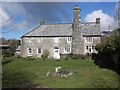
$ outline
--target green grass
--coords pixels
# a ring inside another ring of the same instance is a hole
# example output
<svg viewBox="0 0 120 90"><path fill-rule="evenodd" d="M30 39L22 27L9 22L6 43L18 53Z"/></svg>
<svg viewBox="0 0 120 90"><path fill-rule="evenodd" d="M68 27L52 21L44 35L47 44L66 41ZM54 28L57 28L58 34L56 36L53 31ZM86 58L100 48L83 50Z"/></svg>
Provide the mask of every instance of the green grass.
<svg viewBox="0 0 120 90"><path fill-rule="evenodd" d="M12 57L8 58L3 58L3 75L2 73L3 81L3 87L26 87L30 86L39 87L60 88L118 88L118 75L113 71L106 69L99 68L99 67L94 64L92 60L63 60L59 61L51 60L44 60L36 59L32 61L26 60L19 58ZM65 70L74 72L73 73L73 75L67 78L56 76L53 75L55 67L57 67L60 66ZM48 78L46 75L48 71L50 72L50 76ZM7 61L7 63L4 62Z"/></svg>

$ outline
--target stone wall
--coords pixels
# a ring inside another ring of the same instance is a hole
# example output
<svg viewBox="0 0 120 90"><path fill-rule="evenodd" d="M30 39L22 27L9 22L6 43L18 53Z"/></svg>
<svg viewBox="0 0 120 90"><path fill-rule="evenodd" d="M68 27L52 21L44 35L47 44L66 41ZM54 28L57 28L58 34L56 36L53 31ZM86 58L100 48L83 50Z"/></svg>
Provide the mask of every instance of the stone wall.
<svg viewBox="0 0 120 90"><path fill-rule="evenodd" d="M59 53L64 54L64 48L68 46L69 46L73 47L70 45L72 44L67 42L67 37L56 37L58 38L59 38L59 42L57 43L54 42L54 39L55 37L42 37L42 42L40 43L37 42L37 37L32 37L32 43L28 43L29 41L29 37L24 37L23 36L22 41L21 50L22 48L21 52L21 56L24 57L32 56L35 57L42 57L40 56L44 53L43 52L45 49L48 50L50 54L49 55L50 58L54 57L54 48L57 47L59 48ZM41 48L42 52L43 53L37 54L37 48ZM28 54L28 48L32 48L32 52L33 50L32 54Z"/></svg>

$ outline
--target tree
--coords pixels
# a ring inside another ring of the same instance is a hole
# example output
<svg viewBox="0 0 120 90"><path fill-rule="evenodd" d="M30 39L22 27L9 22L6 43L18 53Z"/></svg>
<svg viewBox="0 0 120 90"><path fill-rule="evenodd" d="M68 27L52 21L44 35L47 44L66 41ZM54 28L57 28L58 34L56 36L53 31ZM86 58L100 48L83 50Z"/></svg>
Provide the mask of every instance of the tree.
<svg viewBox="0 0 120 90"><path fill-rule="evenodd" d="M4 45L5 43L5 45L9 45L9 53L14 54L16 50L16 49L20 44L20 40L14 39L10 39L0 38L0 43Z"/></svg>
<svg viewBox="0 0 120 90"><path fill-rule="evenodd" d="M100 44L99 43L96 47L96 50L98 50L98 54L96 58L95 59L95 63L99 65L101 67L109 68L115 70L119 75L120 73L120 69L119 71L120 65L120 37L118 36L111 36L109 37L105 40L105 41Z"/></svg>

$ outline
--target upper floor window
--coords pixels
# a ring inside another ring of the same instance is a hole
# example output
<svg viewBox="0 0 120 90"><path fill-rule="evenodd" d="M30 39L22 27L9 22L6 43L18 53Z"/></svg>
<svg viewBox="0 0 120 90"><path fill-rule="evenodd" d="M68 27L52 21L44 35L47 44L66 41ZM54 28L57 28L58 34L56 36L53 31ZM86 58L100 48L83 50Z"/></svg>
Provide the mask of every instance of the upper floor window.
<svg viewBox="0 0 120 90"><path fill-rule="evenodd" d="M37 54L41 53L41 48L37 48Z"/></svg>
<svg viewBox="0 0 120 90"><path fill-rule="evenodd" d="M42 38L40 37L37 38L37 43L41 43L42 42Z"/></svg>
<svg viewBox="0 0 120 90"><path fill-rule="evenodd" d="M67 37L67 42L70 43L72 42L72 37Z"/></svg>
<svg viewBox="0 0 120 90"><path fill-rule="evenodd" d="M92 42L92 37L86 37L86 42Z"/></svg>
<svg viewBox="0 0 120 90"><path fill-rule="evenodd" d="M54 43L58 43L59 42L59 38L58 37L54 37Z"/></svg>
<svg viewBox="0 0 120 90"><path fill-rule="evenodd" d="M28 48L28 54L31 54L32 52L32 48Z"/></svg>
<svg viewBox="0 0 120 90"><path fill-rule="evenodd" d="M31 43L32 43L32 37L31 39L30 37L28 42Z"/></svg>

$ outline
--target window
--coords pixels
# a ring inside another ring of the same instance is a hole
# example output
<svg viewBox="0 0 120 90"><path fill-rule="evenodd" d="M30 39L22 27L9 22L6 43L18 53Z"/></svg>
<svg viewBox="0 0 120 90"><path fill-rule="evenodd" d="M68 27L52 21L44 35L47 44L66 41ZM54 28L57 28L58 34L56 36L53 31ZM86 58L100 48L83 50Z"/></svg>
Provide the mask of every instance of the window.
<svg viewBox="0 0 120 90"><path fill-rule="evenodd" d="M41 43L42 42L42 38L40 37L38 37L37 40L38 43Z"/></svg>
<svg viewBox="0 0 120 90"><path fill-rule="evenodd" d="M86 42L92 42L92 37L86 37Z"/></svg>
<svg viewBox="0 0 120 90"><path fill-rule="evenodd" d="M89 52L91 53L91 48L89 48Z"/></svg>
<svg viewBox="0 0 120 90"><path fill-rule="evenodd" d="M65 53L70 53L71 51L71 47L69 46L67 47L65 47Z"/></svg>
<svg viewBox="0 0 120 90"><path fill-rule="evenodd" d="M67 42L70 43L72 42L72 37L67 37Z"/></svg>
<svg viewBox="0 0 120 90"><path fill-rule="evenodd" d="M30 48L28 48L28 54L31 54L32 53L32 49Z"/></svg>
<svg viewBox="0 0 120 90"><path fill-rule="evenodd" d="M92 49L95 49L95 46L92 46Z"/></svg>
<svg viewBox="0 0 120 90"><path fill-rule="evenodd" d="M86 46L86 49L88 49L88 46Z"/></svg>
<svg viewBox="0 0 120 90"><path fill-rule="evenodd" d="M38 48L37 50L37 54L41 53L41 48Z"/></svg>
<svg viewBox="0 0 120 90"><path fill-rule="evenodd" d="M31 39L30 37L28 42L31 43L32 43L32 37Z"/></svg>
<svg viewBox="0 0 120 90"><path fill-rule="evenodd" d="M86 49L87 53L92 53L95 47L96 46L86 46Z"/></svg>
<svg viewBox="0 0 120 90"><path fill-rule="evenodd" d="M55 50L55 52L58 52L58 50Z"/></svg>
<svg viewBox="0 0 120 90"><path fill-rule="evenodd" d="M59 38L58 37L54 37L54 43L58 43L59 42Z"/></svg>

